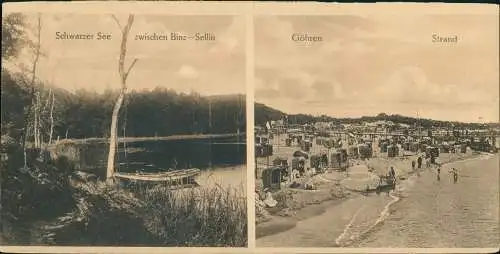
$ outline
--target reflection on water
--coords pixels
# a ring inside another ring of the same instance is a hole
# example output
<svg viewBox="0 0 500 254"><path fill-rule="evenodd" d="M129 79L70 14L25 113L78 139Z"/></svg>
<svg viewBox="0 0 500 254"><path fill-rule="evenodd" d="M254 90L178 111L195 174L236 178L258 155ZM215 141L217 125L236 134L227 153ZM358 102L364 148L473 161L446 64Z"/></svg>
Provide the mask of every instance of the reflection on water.
<svg viewBox="0 0 500 254"><path fill-rule="evenodd" d="M242 142L233 138L220 138L216 140L182 140L160 141L145 141L125 143L120 144L118 158L121 172L134 172L138 170L144 170L145 172L164 171L175 168L179 169L186 168L193 168L208 169L214 167L228 166L245 164L246 158L246 145Z"/></svg>
<svg viewBox="0 0 500 254"><path fill-rule="evenodd" d="M228 167L203 170L200 175L196 178L196 182L202 186L217 186L226 189L230 188L230 189L242 194L242 196L246 196L246 165L240 165Z"/></svg>
<svg viewBox="0 0 500 254"><path fill-rule="evenodd" d="M202 173L197 180L202 185L202 183L214 183L214 179L219 184L226 186L230 184L234 187L245 181L246 172L245 168L246 160L246 146L244 137L224 137L220 138L191 140L159 140L138 141L123 143L119 144L117 152L117 171L126 173L142 171L143 172L155 172L168 171L173 169L194 168L202 169ZM107 160L108 145L104 143L95 143L87 145L81 149L80 156L80 168L92 171L102 177L104 176Z"/></svg>

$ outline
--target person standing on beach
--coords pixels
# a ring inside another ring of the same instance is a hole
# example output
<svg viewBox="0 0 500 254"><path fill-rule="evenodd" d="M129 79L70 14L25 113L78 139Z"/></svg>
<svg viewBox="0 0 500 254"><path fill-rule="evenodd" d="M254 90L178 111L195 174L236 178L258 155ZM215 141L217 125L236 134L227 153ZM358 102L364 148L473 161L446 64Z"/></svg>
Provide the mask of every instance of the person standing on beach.
<svg viewBox="0 0 500 254"><path fill-rule="evenodd" d="M452 168L449 172L453 175L454 184L456 184L458 180L458 172L456 168Z"/></svg>
<svg viewBox="0 0 500 254"><path fill-rule="evenodd" d="M422 166L422 158L420 155L417 160L417 166L419 170Z"/></svg>
<svg viewBox="0 0 500 254"><path fill-rule="evenodd" d="M392 165L389 170L389 176L394 179L396 178L395 173L394 167Z"/></svg>
<svg viewBox="0 0 500 254"><path fill-rule="evenodd" d="M177 169L178 162L177 161L175 157L174 157L172 161L172 166L171 164L173 170Z"/></svg>
<svg viewBox="0 0 500 254"><path fill-rule="evenodd" d="M412 169L414 172L415 168L415 163L416 165L415 160L412 160L411 166L412 164Z"/></svg>

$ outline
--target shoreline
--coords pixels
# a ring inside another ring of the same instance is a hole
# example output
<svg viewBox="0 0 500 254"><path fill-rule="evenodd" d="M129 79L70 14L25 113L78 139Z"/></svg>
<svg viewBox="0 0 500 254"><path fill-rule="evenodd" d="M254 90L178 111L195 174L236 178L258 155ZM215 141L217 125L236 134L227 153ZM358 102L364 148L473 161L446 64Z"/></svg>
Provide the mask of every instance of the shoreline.
<svg viewBox="0 0 500 254"><path fill-rule="evenodd" d="M370 238L372 233L376 233L378 230L378 226L384 223L375 222L370 228L358 235L353 239L351 239L345 244L341 247L358 248L363 248L367 247L363 241ZM461 157L441 163L442 168L443 167L449 164L456 163L464 163L472 161L479 161L492 158L493 157L498 157L498 153L480 152L474 152L465 156ZM391 201L392 204L387 204L388 208L395 206L394 210L400 210L398 206L401 202L411 198L411 196L406 195L402 195L401 190L390 194L392 198L398 200ZM432 170L422 171L422 176L430 176L427 174L433 175L437 175L437 172ZM413 187L421 187L419 186L412 186L410 190L402 190L404 192L408 191L413 192ZM448 172L442 170L441 173ZM462 248L470 248L468 247L459 247ZM384 222L386 218L381 221ZM436 169L434 166L432 169ZM401 218L400 218L395 220L397 221ZM463 168L466 169L471 169L469 168Z"/></svg>
<svg viewBox="0 0 500 254"><path fill-rule="evenodd" d="M157 137L122 137L118 138L118 142L130 142L153 141L167 141L188 140L195 140L215 138L222 138L237 137L241 136L242 137L246 137L246 132L239 132L241 133L219 134L194 134L176 135ZM70 138L66 139L62 139L58 142L65 140L72 142L79 143L94 142L107 143L110 138L94 137L95 138L74 139Z"/></svg>
<svg viewBox="0 0 500 254"><path fill-rule="evenodd" d="M284 217L277 215L271 215L271 218L256 225L256 239L281 233L289 230L294 228L299 222L307 219L313 217L318 216L326 212L328 208L338 205L343 202L348 200L348 198L342 198L336 199L326 200L320 203L315 204L311 204L299 210L295 211L295 216Z"/></svg>
<svg viewBox="0 0 500 254"><path fill-rule="evenodd" d="M374 191L371 187L368 191L367 186L373 184L374 177L378 174L387 172L388 165L394 165L397 173L399 185L408 180L411 176L435 169L437 165L433 164L430 168L425 168L425 163L423 163L422 168L414 171L411 168L411 159L417 158L419 154L407 156L391 158L383 157L372 158L366 161L360 161L352 160L356 163L349 168L354 168L361 172L352 172L347 176L337 172L319 174L309 178L308 182L320 179L324 182L329 182L324 188L320 185L318 191L308 191L304 190L294 191L296 196L301 192L310 195L309 200L319 199L316 193L326 190L342 190L343 195L335 197L321 199L316 202L303 202L297 207L292 207L290 212L283 212L283 208L278 211L269 212L270 208L263 208L269 213L265 215L260 214L256 216L256 239L285 232L295 227L297 223L303 220L320 215L330 208L349 200L358 198ZM469 151L465 154L459 153L441 153L437 162L442 166L450 163L479 157L483 154ZM394 197L389 206L396 204L404 198L392 193L387 193ZM383 219L374 224L367 233L377 227ZM355 175L361 175L364 174L366 178L356 179ZM344 246L340 240L334 244L337 246ZM276 192L278 193L291 190L289 188ZM335 176L334 179L327 177L328 175ZM381 218L387 215L382 212ZM273 198L277 194L273 193ZM366 172L362 172L365 168ZM385 210L389 210L388 206ZM275 198L279 202L281 201Z"/></svg>

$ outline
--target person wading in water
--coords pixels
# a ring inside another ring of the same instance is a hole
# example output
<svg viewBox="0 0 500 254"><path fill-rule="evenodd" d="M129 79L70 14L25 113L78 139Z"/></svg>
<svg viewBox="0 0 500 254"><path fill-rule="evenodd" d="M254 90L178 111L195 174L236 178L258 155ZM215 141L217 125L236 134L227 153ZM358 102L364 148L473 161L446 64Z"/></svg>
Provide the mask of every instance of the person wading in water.
<svg viewBox="0 0 500 254"><path fill-rule="evenodd" d="M175 157L174 157L172 161L172 165L171 163L172 169L176 170L178 165L178 163Z"/></svg>
<svg viewBox="0 0 500 254"><path fill-rule="evenodd" d="M396 174L393 166L391 166L389 172L389 177L391 177L393 182L394 187L395 187L396 181Z"/></svg>
<svg viewBox="0 0 500 254"><path fill-rule="evenodd" d="M437 170L437 180L440 181L440 175L441 167L442 166L438 165Z"/></svg>

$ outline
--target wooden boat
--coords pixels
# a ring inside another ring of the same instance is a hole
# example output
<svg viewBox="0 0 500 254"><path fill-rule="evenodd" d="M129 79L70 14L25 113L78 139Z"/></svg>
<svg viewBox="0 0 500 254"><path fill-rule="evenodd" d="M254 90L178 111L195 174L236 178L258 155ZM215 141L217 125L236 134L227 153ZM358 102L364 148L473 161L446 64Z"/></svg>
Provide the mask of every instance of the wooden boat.
<svg viewBox="0 0 500 254"><path fill-rule="evenodd" d="M189 187L193 187L200 186L195 182L195 177L199 176L201 172L199 169L194 168L192 169L188 169L168 171L164 172L152 173L115 173L114 176L122 180L127 180L134 183L140 182L147 183L163 183L170 186L175 187L182 188Z"/></svg>

